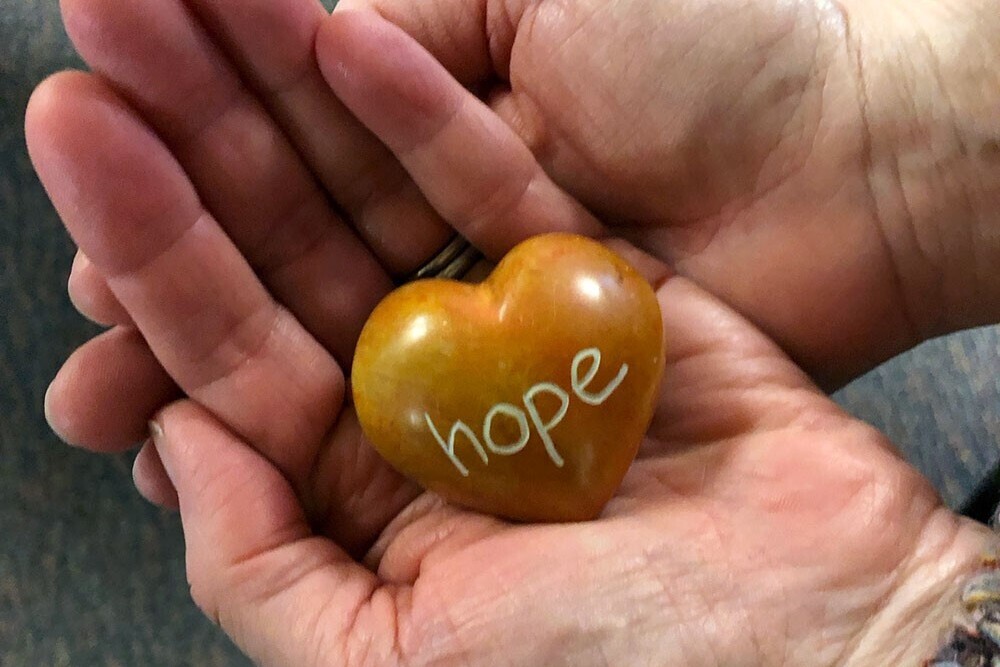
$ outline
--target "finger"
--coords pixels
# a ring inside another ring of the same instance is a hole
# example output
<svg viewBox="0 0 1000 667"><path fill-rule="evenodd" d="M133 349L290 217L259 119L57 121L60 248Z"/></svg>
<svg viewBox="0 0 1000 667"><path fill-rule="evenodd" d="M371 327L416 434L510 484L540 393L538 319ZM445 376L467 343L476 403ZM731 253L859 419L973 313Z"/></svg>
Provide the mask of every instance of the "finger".
<svg viewBox="0 0 1000 667"><path fill-rule="evenodd" d="M235 63L241 75L264 102L318 178L383 264L395 274L406 274L440 250L454 233L438 216L392 154L340 103L320 74L314 55L315 35L327 11L315 0L194 0L190 6Z"/></svg>
<svg viewBox="0 0 1000 667"><path fill-rule="evenodd" d="M334 215L326 195L279 127L181 2L145 0L125 3L108 0L65 0L62 5L68 31L87 62L110 81L139 112L183 168L204 205L225 230L276 298L293 312L305 327L343 363L348 365L355 341L367 314L391 286L390 279L351 229ZM72 99L65 99L63 112L72 113Z"/></svg>
<svg viewBox="0 0 1000 667"><path fill-rule="evenodd" d="M372 11L337 11L324 21L317 38L317 56L326 80L349 109L391 149L439 213L492 259L498 259L518 241L543 232L561 231L601 237L607 232L602 225L547 177L528 148L502 120L464 88L410 36Z"/></svg>
<svg viewBox="0 0 1000 667"><path fill-rule="evenodd" d="M365 438L353 408L344 409L331 434L329 441L321 450L312 469L310 478L303 497L309 516L318 532L332 538L348 553L359 559L364 555L390 522L421 493L420 487L397 472L382 458Z"/></svg>
<svg viewBox="0 0 1000 667"><path fill-rule="evenodd" d="M414 11L414 5L407 0L340 0L335 11L372 10L400 28L418 42L464 86L471 89L483 88L507 77L510 51L517 26L526 4L520 0L512 0L492 5L484 0L441 0L424 6L426 11Z"/></svg>
<svg viewBox="0 0 1000 667"><path fill-rule="evenodd" d="M99 335L76 350L64 364L50 385L45 397L45 413L50 426L66 442L97 452L116 452L131 448L146 438L148 421L159 408L179 396L180 391L151 352L139 332L132 328L119 326Z"/></svg>
<svg viewBox="0 0 1000 667"><path fill-rule="evenodd" d="M353 550L362 552L416 491L374 453L350 418L339 420L330 438L323 436L337 418L344 383L338 368L310 342L288 344L289 336L301 340L297 326L275 323L273 336L253 355L263 322L239 325L242 317L260 286L227 248L227 240L206 230L212 242L192 239L181 245L179 228L201 215L190 185L160 143L121 101L91 78L71 74L46 83L32 101L28 114L28 138L39 172L73 233L89 237L83 244L148 338L159 358L188 394L200 399L236 430L245 434L299 486L317 523ZM164 403L131 408L150 394L124 371L117 385L123 393L93 402L85 372L64 383L58 377L52 401L53 425L66 439L103 450L129 445L142 439L151 410ZM51 100L69 86L72 114ZM141 373L148 373L154 359L147 350ZM159 251L159 255L144 272L140 265ZM191 209L186 215L173 210L181 202ZM117 357L110 344L100 358ZM243 364L242 356L256 357Z"/></svg>
<svg viewBox="0 0 1000 667"><path fill-rule="evenodd" d="M353 656L362 650L372 664L392 664L396 636L387 629L397 627L396 593L380 587L378 579L328 540L313 536L293 491L281 474L198 406L186 400L166 408L158 417L154 433L156 447L178 495L186 545L188 578L195 601L208 616L216 621L257 664L305 667L353 662Z"/></svg>
<svg viewBox="0 0 1000 667"><path fill-rule="evenodd" d="M333 358L283 309L274 302L236 248L201 203L189 179L157 137L117 97L92 77L69 73L44 83L32 98L26 118L29 149L39 175L67 227L80 248L107 279L109 287L130 314L159 361L187 395L200 401L294 478L303 479L316 453L315 448L338 414L344 390L344 378ZM72 99L71 113L65 106L65 99Z"/></svg>
<svg viewBox="0 0 1000 667"><path fill-rule="evenodd" d="M133 463L133 479L139 493L149 502L165 509L179 509L179 502L177 493L164 468L157 451L151 441L147 441L142 446Z"/></svg>
<svg viewBox="0 0 1000 667"><path fill-rule="evenodd" d="M69 297L74 306L81 315L98 324L107 326L116 325L127 325L131 323L131 319L107 285L106 281L84 254L78 252L75 256L71 270L68 286Z"/></svg>

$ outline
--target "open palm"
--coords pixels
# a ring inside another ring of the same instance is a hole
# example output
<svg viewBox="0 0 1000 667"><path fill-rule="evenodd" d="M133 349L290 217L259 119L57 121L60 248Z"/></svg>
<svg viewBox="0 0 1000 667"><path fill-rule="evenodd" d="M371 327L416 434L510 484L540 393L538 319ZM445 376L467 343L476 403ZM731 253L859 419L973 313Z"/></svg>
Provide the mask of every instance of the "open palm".
<svg viewBox="0 0 1000 667"><path fill-rule="evenodd" d="M995 158L1000 130L993 119L1000 83L989 63L1000 57L1000 17L977 0L902 2L763 2L634 0L554 2L437 0L430 9L415 12L407 0L344 0L342 6L373 6L424 44L464 84L476 90L532 150L554 181L601 217L618 234L663 259L751 319L824 386L837 385L928 337L958 328L995 321L1000 295L991 269L1000 259L995 208L981 209L979 202L995 201L1000 187Z"/></svg>
<svg viewBox="0 0 1000 667"><path fill-rule="evenodd" d="M734 664L861 661L897 645L893 620L925 605L908 590L919 573L921 594L943 595L956 571L972 567L986 533L941 509L932 491L870 430L843 416L763 333L683 277L671 277L658 260L619 245L657 283L667 334L668 378L649 441L603 518L591 523L560 526L514 526L444 506L395 475L367 448L345 399L344 372L363 317L391 285L390 274L411 269L447 238L447 220L494 258L526 235L557 229L608 237L613 233L551 181L524 144L394 28L369 16L344 14L326 24L318 46L325 75L344 102L393 152L387 151L337 104L310 58L321 9L296 3L244 4L241 12L214 2L192 3L198 19L173 2L130 8L67 1L67 21L81 51L104 76L61 75L40 88L28 116L33 156L57 206L85 255L75 276L81 308L122 324L80 350L60 376L49 403L54 422L89 445L108 448L142 432L145 417L179 390L191 397L161 412L158 448L145 447L138 464L149 493L169 503L160 465L176 489L186 530L193 595L251 654L268 664L431 662ZM675 257L640 232L629 239L662 259ZM164 73L161 48L188 65ZM87 413L94 404L117 404L116 415ZM261 39L257 12L270 15L268 40ZM926 567L946 563L928 581Z"/></svg>

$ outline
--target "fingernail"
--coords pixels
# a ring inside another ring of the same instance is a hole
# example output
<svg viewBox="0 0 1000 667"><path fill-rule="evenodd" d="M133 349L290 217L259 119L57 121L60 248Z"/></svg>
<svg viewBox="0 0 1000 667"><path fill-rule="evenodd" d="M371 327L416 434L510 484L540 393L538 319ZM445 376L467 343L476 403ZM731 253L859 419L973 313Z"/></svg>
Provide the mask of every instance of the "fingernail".
<svg viewBox="0 0 1000 667"><path fill-rule="evenodd" d="M142 454L142 450L146 445L151 445L151 441L147 441L147 443L140 448L139 453L133 460L132 471L132 477L134 485L140 496L151 503L155 504L152 499L150 494L143 483L143 479L140 473L143 463ZM150 431L152 429L150 424Z"/></svg>
<svg viewBox="0 0 1000 667"><path fill-rule="evenodd" d="M164 455L165 436L163 428L155 418L148 422L148 426L152 443L156 449L168 478L173 479L167 459Z"/></svg>
<svg viewBox="0 0 1000 667"><path fill-rule="evenodd" d="M63 442L71 446L75 446L64 434L57 423L52 408L52 395L55 382L53 381L47 388L43 400L43 412L45 420L54 434Z"/></svg>
<svg viewBox="0 0 1000 667"><path fill-rule="evenodd" d="M148 422L148 427L154 443L158 448L164 437L164 431L158 422L154 419Z"/></svg>
<svg viewBox="0 0 1000 667"><path fill-rule="evenodd" d="M51 382L46 389L43 400L43 410L46 421L51 428L53 422L50 403L51 402L52 384Z"/></svg>

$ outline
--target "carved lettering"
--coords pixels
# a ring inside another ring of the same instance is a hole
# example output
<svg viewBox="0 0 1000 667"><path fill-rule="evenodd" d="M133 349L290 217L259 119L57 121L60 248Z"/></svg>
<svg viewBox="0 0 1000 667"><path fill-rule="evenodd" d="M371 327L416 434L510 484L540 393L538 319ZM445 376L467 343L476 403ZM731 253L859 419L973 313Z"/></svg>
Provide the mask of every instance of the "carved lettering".
<svg viewBox="0 0 1000 667"><path fill-rule="evenodd" d="M532 386L523 396L524 411L509 403L498 403L490 409L484 419L482 434L486 447L494 454L502 456L514 455L524 449L530 439L531 431L528 421L529 417L542 442L549 457L557 467L563 467L564 459L557 450L551 432L563 421L570 407L570 394L556 384L549 382L541 382ZM574 357L571 368L571 386L573 394L587 405L596 406L603 404L622 383L630 370L627 364L622 364L615 378L599 391L592 391L588 389L599 371L602 356L600 350L595 347L582 350ZM433 436L449 459L464 478L470 473L455 452L457 436L462 435L470 442L484 464L489 465L489 458L476 432L462 421L457 421L451 428L447 442L440 435L429 414L424 412L425 420ZM494 441L492 433L494 421L500 414L518 423L519 435L516 441L500 445ZM536 397L543 393L554 396L559 400L560 406L550 418L544 422L536 404ZM581 366L588 361L590 366L581 375Z"/></svg>
<svg viewBox="0 0 1000 667"><path fill-rule="evenodd" d="M459 421L452 426L447 445L439 433L429 415L425 412L425 420L432 434L448 457L456 467L462 476L468 476L468 470L457 457L455 453L456 436L460 433L466 436L470 441L482 460L484 464L488 464L488 457L474 431L463 422Z"/></svg>
<svg viewBox="0 0 1000 667"><path fill-rule="evenodd" d="M564 460L556 450L550 433L563 419L567 413L569 404L569 394L553 383L540 383L535 385L524 394L524 404L542 440L548 454L556 466L561 468L564 464ZM555 414L549 421L543 423L535 403L535 396L543 392L556 396L560 401L560 407Z"/></svg>
<svg viewBox="0 0 1000 667"><path fill-rule="evenodd" d="M588 348L578 353L572 362L571 377L572 388L577 397L583 402L593 406L602 405L620 385L629 371L627 363L622 365L616 377L603 389L595 393L587 391L587 387L594 379L599 369L601 361L601 351L597 348ZM591 364L583 378L579 378L580 365L587 359L591 359Z"/></svg>
<svg viewBox="0 0 1000 667"><path fill-rule="evenodd" d="M499 403L489 411L484 422L483 435L488 448L493 452L499 455L512 455L524 448L530 437L530 431L525 413L513 405L506 403ZM492 427L494 418L501 414L506 415L517 421L520 431L519 439L514 443L506 445L497 445L494 441L492 435Z"/></svg>

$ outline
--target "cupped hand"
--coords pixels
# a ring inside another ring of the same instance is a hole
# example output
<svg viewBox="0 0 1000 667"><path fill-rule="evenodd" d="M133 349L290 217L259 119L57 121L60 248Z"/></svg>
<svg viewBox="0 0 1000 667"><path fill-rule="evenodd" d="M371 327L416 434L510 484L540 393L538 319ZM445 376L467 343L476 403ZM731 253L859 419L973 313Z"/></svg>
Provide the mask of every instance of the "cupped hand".
<svg viewBox="0 0 1000 667"><path fill-rule="evenodd" d="M441 504L398 478L366 446L344 397L343 365L365 308L343 312L343 321L315 321L255 265L236 226L231 230L166 135L100 79L68 74L47 84L33 100L29 121L33 158L72 234L136 330L119 329L141 356L140 334L171 379L190 397L160 412L144 465L162 466L178 496L187 541L189 576L196 601L257 661L275 665L366 664L902 664L928 653L947 619L960 574L973 568L990 538L985 528L945 511L927 484L874 431L842 414L766 335L710 294L635 250L630 256L657 285L666 334L667 380L641 456L599 521L561 525L513 525ZM612 233L551 182L526 146L401 32L370 14L335 14L320 34L320 63L341 99L397 157L440 218L455 226L493 256L524 236L555 228L605 237ZM340 289L374 299L389 281L383 264L360 249L349 264L329 262L350 274L297 283L302 290ZM343 234L333 248L357 247L355 234L331 217L323 222ZM322 324L347 341L343 350L322 338ZM225 141L221 156L244 144ZM497 220L517 221L510 231Z"/></svg>
<svg viewBox="0 0 1000 667"><path fill-rule="evenodd" d="M347 369L361 324L393 282L435 253L454 233L391 151L344 108L323 78L314 55L314 37L326 12L311 3L127 3L67 0L63 5L68 31L95 72L58 74L39 88L27 113L28 146L44 184L81 249L70 288L83 311L115 326L75 352L52 384L45 403L51 423L68 440L102 452L125 448L146 437L148 418L182 394L199 401L257 445L279 467L309 504L310 517L355 550L366 548L386 520L414 497L416 490L391 472L363 441L352 412L341 415ZM516 225L481 227L474 241L494 258L525 236L551 229L598 235L601 225L545 176L515 136L484 145L478 191L464 186L452 198L449 216L473 218L483 202L531 180L531 191L515 214ZM143 493L159 504L177 504L154 449L145 446L136 460L135 479ZM499 170L485 160L511 152L509 168Z"/></svg>
<svg viewBox="0 0 1000 667"><path fill-rule="evenodd" d="M989 65L1000 53L996 13L981 2L861 3L596 2L541 3L446 0L429 5L390 0L348 0L345 5L372 6L415 37L466 86L477 91L528 146L554 182L602 216L608 227L713 292L771 336L825 388L831 387L932 335L996 320L1000 297L995 276L1000 131L994 115L1000 86ZM63 3L70 35L86 60L186 169L196 190L266 283L343 363L366 309L389 287L385 274L348 295L319 286L353 269L402 275L440 249L451 233L395 158L345 111L322 80L310 54L324 10L313 0L241 3L218 0L160 4L69 0ZM83 347L58 376L48 399L50 419L65 439L91 448L118 449L142 438L151 412L179 393L141 339L126 325ZM128 324L130 320L86 255L76 261L69 288L81 312L103 323ZM328 237L325 250L295 258L318 240L330 220L347 223L374 254ZM503 229L500 236L511 239L525 230Z"/></svg>
<svg viewBox="0 0 1000 667"><path fill-rule="evenodd" d="M1000 193L1000 78L992 64L1000 57L1000 13L980 0L900 2L657 0L530 2L522 0L442 0L415 8L408 0L344 0L340 7L371 6L416 38L468 87L477 91L527 144L554 181L605 220L611 230L672 265L758 325L825 387L832 387L931 336L1000 318L1000 285L992 268L999 262Z"/></svg>
<svg viewBox="0 0 1000 667"><path fill-rule="evenodd" d="M32 150L57 135L75 150L65 168L54 159L38 167L48 189L81 187L89 194L117 198L109 207L81 213L126 228L143 215L205 211L214 218L266 287L343 366L348 365L356 338L367 314L394 283L439 251L454 235L394 155L343 107L322 77L314 55L315 36L326 10L313 1L118 3L105 0L67 0L61 3L68 33L94 74L64 73L49 79L38 92L48 111L44 118L28 109L28 140ZM144 439L148 418L168 401L183 394L151 350L107 280L114 270L79 252L70 279L70 295L81 312L111 329L78 349L59 372L46 397L46 411L53 428L68 442L99 451L117 451ZM511 242L543 228L536 216L551 214L547 208L522 224L483 229L475 241L494 258ZM554 187L550 197L564 197L573 220L546 220L547 228L594 232L588 214ZM89 98L110 106L96 129L76 122L73 132L61 131ZM117 167L145 172L145 179L128 189L106 175ZM149 148L124 165L117 165L119 145ZM139 480L150 462L140 458Z"/></svg>

